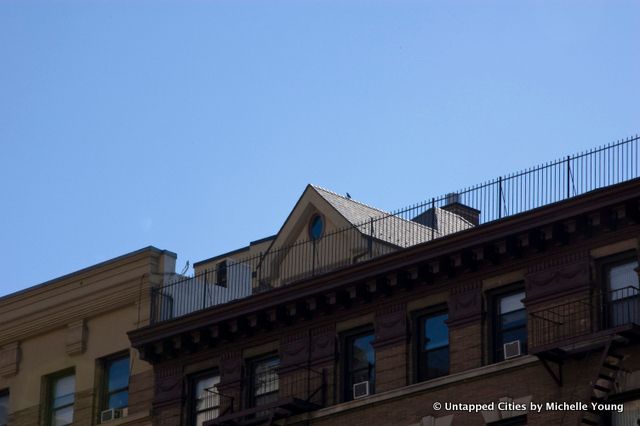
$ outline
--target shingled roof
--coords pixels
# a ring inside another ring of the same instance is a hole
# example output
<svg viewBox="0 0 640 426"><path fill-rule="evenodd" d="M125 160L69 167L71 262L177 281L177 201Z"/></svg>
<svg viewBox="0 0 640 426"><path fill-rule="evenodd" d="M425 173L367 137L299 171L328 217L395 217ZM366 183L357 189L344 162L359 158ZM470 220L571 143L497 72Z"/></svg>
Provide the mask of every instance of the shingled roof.
<svg viewBox="0 0 640 426"><path fill-rule="evenodd" d="M431 209L410 221L401 217L365 204L315 185L310 186L331 205L348 221L364 235L371 236L384 242L400 247L407 247L434 239L444 235L466 229L473 226L470 222L455 214L440 208L435 207L435 217ZM426 225L428 223L437 225L433 228Z"/></svg>

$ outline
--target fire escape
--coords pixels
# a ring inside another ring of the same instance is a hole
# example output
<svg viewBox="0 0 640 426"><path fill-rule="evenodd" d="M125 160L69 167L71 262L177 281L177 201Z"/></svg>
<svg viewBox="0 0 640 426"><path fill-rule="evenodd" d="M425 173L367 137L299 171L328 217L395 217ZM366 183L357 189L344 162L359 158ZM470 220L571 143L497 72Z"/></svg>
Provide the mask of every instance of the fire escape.
<svg viewBox="0 0 640 426"><path fill-rule="evenodd" d="M252 372L241 379L239 383L221 384L211 390L212 396L219 403L220 413L218 417L205 421L203 426L262 426L273 425L275 421L291 416L316 410L325 406L327 402L327 377L326 370L316 370L305 365L301 365L284 370L277 366Z"/></svg>
<svg viewBox="0 0 640 426"><path fill-rule="evenodd" d="M587 402L604 403L613 391L619 373L623 368L623 363L627 349L630 345L640 342L640 292L636 286L629 287L603 292L598 291L586 297L582 296L566 302L538 310L530 314L531 349L530 353L537 356L559 386L563 385L563 364L572 359L584 359L587 354L596 352L601 354L599 362L590 382L591 387ZM582 414L579 420L578 425L601 425L603 420L603 413L592 408L589 403L589 409Z"/></svg>

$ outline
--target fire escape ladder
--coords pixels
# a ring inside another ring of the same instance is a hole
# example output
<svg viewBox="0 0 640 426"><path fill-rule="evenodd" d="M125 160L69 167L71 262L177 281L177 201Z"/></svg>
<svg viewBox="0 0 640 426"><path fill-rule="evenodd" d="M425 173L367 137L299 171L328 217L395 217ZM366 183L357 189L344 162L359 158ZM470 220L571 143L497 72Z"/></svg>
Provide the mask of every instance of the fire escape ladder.
<svg viewBox="0 0 640 426"><path fill-rule="evenodd" d="M614 335L608 340L599 363L596 377L591 383L591 388L589 406L580 419L579 425L592 425L594 426L602 424L602 412L593 409L590 403L601 403L606 401L614 388L618 374L622 367L622 360L625 358L620 349L629 342L625 337L618 335Z"/></svg>

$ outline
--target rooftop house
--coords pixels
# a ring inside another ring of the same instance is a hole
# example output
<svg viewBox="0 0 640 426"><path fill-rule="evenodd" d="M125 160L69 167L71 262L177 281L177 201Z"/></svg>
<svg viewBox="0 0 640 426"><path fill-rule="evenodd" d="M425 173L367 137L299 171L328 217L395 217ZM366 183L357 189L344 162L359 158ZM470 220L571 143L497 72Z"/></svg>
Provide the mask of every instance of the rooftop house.
<svg viewBox="0 0 640 426"><path fill-rule="evenodd" d="M314 185L308 185L280 230L276 235L253 242L248 246L195 263L195 275L191 277L178 277L169 285L157 290L154 294L155 305L154 318L159 322L284 286L311 277L373 259L389 253L471 228L479 223L480 211L460 203L460 194L449 194L442 199L414 206L395 213L386 212Z"/></svg>

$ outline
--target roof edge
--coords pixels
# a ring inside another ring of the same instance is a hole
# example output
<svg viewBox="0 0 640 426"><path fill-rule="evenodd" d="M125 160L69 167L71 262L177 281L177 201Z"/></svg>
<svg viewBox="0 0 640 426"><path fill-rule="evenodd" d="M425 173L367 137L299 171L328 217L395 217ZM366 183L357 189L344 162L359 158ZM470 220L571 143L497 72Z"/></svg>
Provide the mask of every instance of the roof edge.
<svg viewBox="0 0 640 426"><path fill-rule="evenodd" d="M154 253L158 255L168 255L177 259L177 254L171 251L160 249L154 246L150 245L140 249L118 256L72 272L23 289L1 296L0 297L0 302L10 298L25 294L26 293L40 289L44 287L58 283L71 278L75 276L87 273L123 260L127 258L136 256L146 252Z"/></svg>

